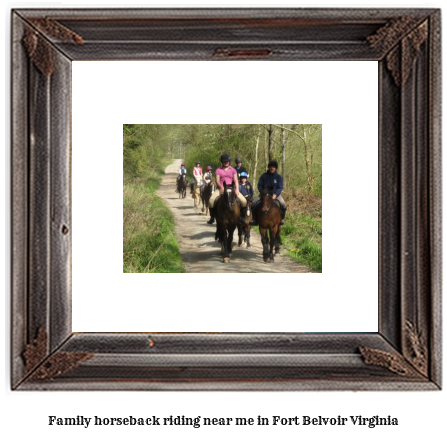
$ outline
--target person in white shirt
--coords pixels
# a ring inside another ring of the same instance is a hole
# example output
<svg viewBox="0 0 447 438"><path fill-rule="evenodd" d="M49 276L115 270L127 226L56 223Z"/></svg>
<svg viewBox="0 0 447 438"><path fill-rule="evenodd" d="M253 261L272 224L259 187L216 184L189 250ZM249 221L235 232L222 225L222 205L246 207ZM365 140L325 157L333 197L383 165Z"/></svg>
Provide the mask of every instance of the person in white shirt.
<svg viewBox="0 0 447 438"><path fill-rule="evenodd" d="M194 180L191 184L191 194L193 194L196 188L201 186L203 174L202 173L202 169L200 166L200 162L196 160L196 165L193 169L193 176Z"/></svg>

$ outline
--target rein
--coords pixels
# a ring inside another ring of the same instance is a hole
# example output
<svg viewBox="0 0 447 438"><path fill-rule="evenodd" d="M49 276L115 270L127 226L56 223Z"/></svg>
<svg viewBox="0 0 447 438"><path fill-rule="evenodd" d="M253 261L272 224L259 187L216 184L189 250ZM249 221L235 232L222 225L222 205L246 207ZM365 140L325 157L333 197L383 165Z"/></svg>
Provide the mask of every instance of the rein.
<svg viewBox="0 0 447 438"><path fill-rule="evenodd" d="M267 210L260 210L263 212L261 213L265 215L270 211L271 205L271 204L270 204Z"/></svg>

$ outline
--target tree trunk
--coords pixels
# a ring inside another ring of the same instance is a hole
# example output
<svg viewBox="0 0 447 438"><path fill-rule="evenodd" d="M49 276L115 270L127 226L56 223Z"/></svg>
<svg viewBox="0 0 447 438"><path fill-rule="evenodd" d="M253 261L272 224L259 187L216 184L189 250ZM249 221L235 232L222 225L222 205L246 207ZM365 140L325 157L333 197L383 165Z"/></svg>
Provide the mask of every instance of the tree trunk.
<svg viewBox="0 0 447 438"><path fill-rule="evenodd" d="M268 135L267 130L265 130L264 135L264 160L265 160L264 164L264 168L268 167L267 166L268 160L268 146L267 148L268 142Z"/></svg>
<svg viewBox="0 0 447 438"><path fill-rule="evenodd" d="M273 154L273 141L274 125L270 124L268 130L268 161L270 161L274 159Z"/></svg>
<svg viewBox="0 0 447 438"><path fill-rule="evenodd" d="M305 153L306 171L307 175L308 187L308 191L311 192L313 191L313 187L312 166L312 158L311 153L308 142L306 128L303 129L303 134Z"/></svg>
<svg viewBox="0 0 447 438"><path fill-rule="evenodd" d="M259 126L256 139L255 152L255 163L253 176L254 178L251 182L255 184L257 184L257 173L258 157L259 141L260 139L261 129Z"/></svg>
<svg viewBox="0 0 447 438"><path fill-rule="evenodd" d="M282 173L283 181L285 181L286 177L285 165L286 161L286 136L284 128L284 124L283 123L281 130L282 150Z"/></svg>

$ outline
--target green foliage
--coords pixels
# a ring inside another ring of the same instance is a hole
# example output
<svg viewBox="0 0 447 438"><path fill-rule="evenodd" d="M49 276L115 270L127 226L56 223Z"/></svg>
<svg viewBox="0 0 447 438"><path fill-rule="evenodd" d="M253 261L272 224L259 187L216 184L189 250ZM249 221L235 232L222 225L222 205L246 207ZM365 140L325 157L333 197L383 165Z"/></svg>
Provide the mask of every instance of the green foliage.
<svg viewBox="0 0 447 438"><path fill-rule="evenodd" d="M160 168L161 163L166 159L166 152L164 146L164 142L169 125L141 125L123 124L123 170L124 180L128 181L146 176L148 172L153 172Z"/></svg>
<svg viewBox="0 0 447 438"><path fill-rule="evenodd" d="M184 272L184 268L181 259L175 233L173 218L168 208L159 197L147 190L147 182L140 181L124 185L123 223L123 273L151 273Z"/></svg>
<svg viewBox="0 0 447 438"><path fill-rule="evenodd" d="M144 158L129 160L124 171L123 202L123 273L149 273L184 272L184 268L176 239L173 217L169 209L155 193L159 185L167 160L160 155L151 159L148 165ZM141 133L136 126L137 133L131 132L132 139L140 137ZM136 149L145 152L141 144L149 144L143 141ZM144 161L145 165L141 165Z"/></svg>
<svg viewBox="0 0 447 438"><path fill-rule="evenodd" d="M281 233L283 244L284 244L285 254L302 263L308 264L315 272L322 272L322 219L308 216L304 214L288 214L286 220L286 224L282 226Z"/></svg>

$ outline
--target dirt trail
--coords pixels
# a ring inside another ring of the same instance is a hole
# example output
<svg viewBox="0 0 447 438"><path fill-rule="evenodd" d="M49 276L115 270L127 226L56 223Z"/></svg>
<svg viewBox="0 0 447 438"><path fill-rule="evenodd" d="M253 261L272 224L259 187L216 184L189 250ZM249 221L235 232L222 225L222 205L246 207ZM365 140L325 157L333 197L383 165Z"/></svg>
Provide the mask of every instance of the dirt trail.
<svg viewBox="0 0 447 438"><path fill-rule="evenodd" d="M262 257L262 248L260 234L252 230L251 237L251 246L248 250L245 246L237 247L238 234L236 229L234 240L233 255L229 263L223 263L220 253L220 243L214 239L215 225L207 224L208 218L201 211L201 207L196 209L188 189L186 198L179 200L179 194L175 192L176 180L181 162L180 158L167 167L159 189L157 193L165 202L173 213L175 222L180 251L187 273L298 273L311 272L307 266L297 264L285 256L276 254L274 263L264 263Z"/></svg>

